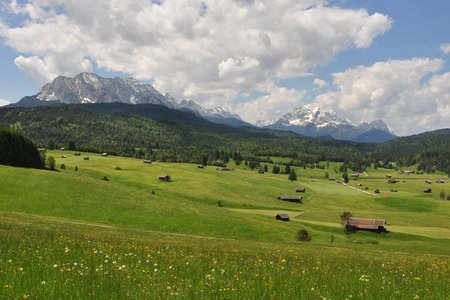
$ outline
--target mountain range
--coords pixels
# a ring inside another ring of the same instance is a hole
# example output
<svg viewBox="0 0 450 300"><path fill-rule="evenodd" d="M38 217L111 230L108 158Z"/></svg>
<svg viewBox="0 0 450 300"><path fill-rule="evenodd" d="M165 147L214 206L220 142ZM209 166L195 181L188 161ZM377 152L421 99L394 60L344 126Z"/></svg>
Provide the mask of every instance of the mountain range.
<svg viewBox="0 0 450 300"><path fill-rule="evenodd" d="M386 124L381 120L375 120L369 123L363 123L359 125L353 124L350 120L339 117L334 111L330 110L322 109L314 105L309 105L297 108L290 112L284 115L279 120L264 120L256 122L257 127L267 128L292 131L304 135L314 137L331 138L341 140L346 140L358 142L373 143L378 143L394 139L396 136L392 134Z"/></svg>
<svg viewBox="0 0 450 300"><path fill-rule="evenodd" d="M81 73L73 77L59 76L50 83L44 85L39 93L33 96L26 96L16 103L9 106L14 107L31 107L56 104L59 103L74 104L111 103L117 102L129 104L153 104L165 106L169 108L180 110L189 111L201 117L216 123L224 124L234 126L250 126L250 124L245 122L237 115L231 113L220 107L209 109L205 108L190 100L183 100L179 102L168 94L163 95L155 89L152 85L143 83L133 78L123 78L119 77L109 78L105 78L93 73Z"/></svg>
<svg viewBox="0 0 450 300"><path fill-rule="evenodd" d="M39 93L33 96L26 96L16 103L9 106L16 107L30 107L51 105L60 103L73 104L113 103L117 102L128 104L152 104L161 105L173 109L191 112L200 117L216 123L228 125L236 127L252 125L242 120L239 115L231 113L220 107L209 109L203 107L193 101L185 99L178 101L169 94L163 95L152 86L132 78L123 78L119 77L107 78L91 73L81 73L73 77L59 76L50 83L44 85ZM291 131L306 136L369 143L378 143L396 138L381 119L358 125L352 124L349 120L339 117L334 111L321 109L316 106L309 105L297 108L276 120L258 121L254 126L272 129Z"/></svg>

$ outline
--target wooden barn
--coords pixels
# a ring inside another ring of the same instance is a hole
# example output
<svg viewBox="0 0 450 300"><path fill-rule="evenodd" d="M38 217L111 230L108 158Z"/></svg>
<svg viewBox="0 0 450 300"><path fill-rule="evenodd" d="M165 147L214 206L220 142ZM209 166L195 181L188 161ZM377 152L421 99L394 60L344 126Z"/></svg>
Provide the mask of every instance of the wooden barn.
<svg viewBox="0 0 450 300"><path fill-rule="evenodd" d="M153 162L150 160L143 160L143 163L147 164L151 164Z"/></svg>
<svg viewBox="0 0 450 300"><path fill-rule="evenodd" d="M297 187L295 190L296 192L301 193L305 193L306 192L306 188L304 187Z"/></svg>
<svg viewBox="0 0 450 300"><path fill-rule="evenodd" d="M433 182L430 180L426 180L425 183L430 184ZM436 180L436 182L437 182L437 181Z"/></svg>
<svg viewBox="0 0 450 300"><path fill-rule="evenodd" d="M350 218L346 220L345 226L347 229L360 230L372 231L381 232L386 232L386 227L385 229L386 221L382 219L370 219L354 218Z"/></svg>
<svg viewBox="0 0 450 300"><path fill-rule="evenodd" d="M171 179L170 175L161 175L158 177L160 181L165 181L167 182L171 180Z"/></svg>
<svg viewBox="0 0 450 300"><path fill-rule="evenodd" d="M394 179L388 179L388 183L393 184L397 183L398 181Z"/></svg>
<svg viewBox="0 0 450 300"><path fill-rule="evenodd" d="M432 191L432 189L430 188L426 188L422 191L425 193L431 193Z"/></svg>
<svg viewBox="0 0 450 300"><path fill-rule="evenodd" d="M233 168L229 167L220 167L216 168L216 170L221 171L230 171L235 170Z"/></svg>
<svg viewBox="0 0 450 300"><path fill-rule="evenodd" d="M276 198L282 201L284 201L296 203L302 203L303 201L303 197L292 196L286 195L281 195Z"/></svg>
<svg viewBox="0 0 450 300"><path fill-rule="evenodd" d="M276 220L285 221L290 221L289 216L286 214L277 214L276 216Z"/></svg>

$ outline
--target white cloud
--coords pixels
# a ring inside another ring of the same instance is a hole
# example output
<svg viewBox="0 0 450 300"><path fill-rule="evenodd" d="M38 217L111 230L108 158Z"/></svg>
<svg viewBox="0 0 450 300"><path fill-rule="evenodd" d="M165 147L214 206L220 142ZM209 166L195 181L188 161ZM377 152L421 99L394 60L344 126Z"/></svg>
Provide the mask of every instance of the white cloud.
<svg viewBox="0 0 450 300"><path fill-rule="evenodd" d="M358 66L333 75L334 77L333 84L337 87L337 92L328 92L318 96L316 100L319 105L333 109L357 123L380 118L386 121L390 127L397 133L403 135L449 126L450 114L450 73L438 74L437 72L443 68L444 63L441 59L415 58L408 60L392 60L376 63L371 66ZM431 76L427 81L427 76Z"/></svg>
<svg viewBox="0 0 450 300"><path fill-rule="evenodd" d="M239 94L255 91L268 83L274 85L277 79L304 76L312 71L316 66L326 64L338 54L352 48L369 47L375 37L390 29L391 19L378 13L370 14L364 9L355 10L329 5L327 0L244 1L240 0L168 0L155 4L148 0L30 0L25 3L12 0L10 7L11 13L24 15L27 19L21 27L0 26L0 34L8 45L14 48L21 54L16 60L16 65L35 81L41 84L60 74L71 75L92 69L91 61L108 70L124 72L137 78L154 80L155 87L178 98L188 97L207 106L242 107L236 100ZM274 93L273 99L280 95ZM272 89L277 93L281 89Z"/></svg>
<svg viewBox="0 0 450 300"><path fill-rule="evenodd" d="M450 54L450 43L444 43L446 44L442 44L440 47L440 50L445 54Z"/></svg>
<svg viewBox="0 0 450 300"><path fill-rule="evenodd" d="M3 106L9 105L10 103L11 102L5 99L1 99L0 97L0 107Z"/></svg>
<svg viewBox="0 0 450 300"><path fill-rule="evenodd" d="M314 78L313 83L316 89L322 89L326 87L328 85L327 82L319 78Z"/></svg>
<svg viewBox="0 0 450 300"><path fill-rule="evenodd" d="M244 119L253 123L258 120L266 120L279 118L294 107L302 106L306 91L299 91L294 89L290 89L282 87L278 87L270 83L268 83L258 88L266 94L248 102L242 103L237 106L235 111Z"/></svg>

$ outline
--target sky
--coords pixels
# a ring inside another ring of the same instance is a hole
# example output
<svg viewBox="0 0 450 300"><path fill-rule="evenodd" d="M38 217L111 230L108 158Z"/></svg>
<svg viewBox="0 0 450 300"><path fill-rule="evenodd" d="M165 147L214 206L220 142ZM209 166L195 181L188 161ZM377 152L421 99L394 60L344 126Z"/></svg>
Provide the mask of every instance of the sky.
<svg viewBox="0 0 450 300"><path fill-rule="evenodd" d="M25 96L37 94L41 87L59 75L73 76L81 72L93 72L106 77L123 76L136 78L151 84L162 93L168 93L178 99L189 99L209 108L219 106L238 114L245 120L250 122L277 118L299 106L312 105L334 110L339 115L357 124L382 118L394 133L403 136L450 126L450 1L442 0L413 1L405 0L202 0L0 0L0 105L16 102Z"/></svg>

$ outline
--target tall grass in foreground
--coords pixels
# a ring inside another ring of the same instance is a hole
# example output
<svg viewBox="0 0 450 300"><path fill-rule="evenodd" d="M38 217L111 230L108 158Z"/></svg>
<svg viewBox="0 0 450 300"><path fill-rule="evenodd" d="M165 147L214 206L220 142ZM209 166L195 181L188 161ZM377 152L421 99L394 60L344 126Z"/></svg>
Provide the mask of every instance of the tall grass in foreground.
<svg viewBox="0 0 450 300"><path fill-rule="evenodd" d="M419 255L415 257L408 254L376 252L359 252L345 249L312 247L304 244L262 243L243 241L185 237L163 234L116 230L75 225L32 222L2 218L0 222L0 299L129 299L183 298L196 299L208 298L231 299L273 299L277 298L298 299L447 299L450 294L449 258L444 256Z"/></svg>

